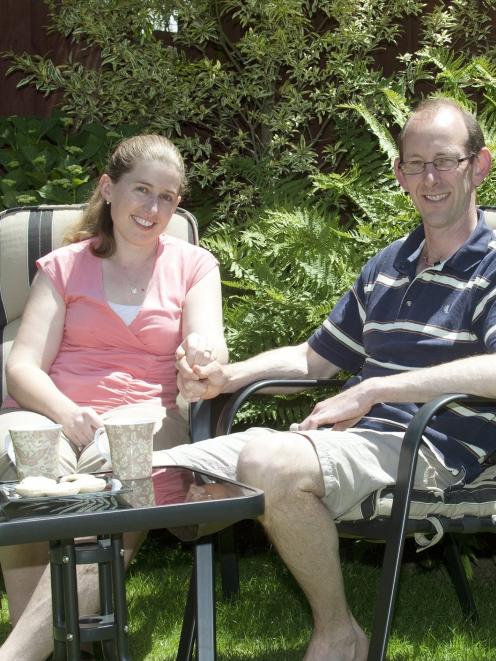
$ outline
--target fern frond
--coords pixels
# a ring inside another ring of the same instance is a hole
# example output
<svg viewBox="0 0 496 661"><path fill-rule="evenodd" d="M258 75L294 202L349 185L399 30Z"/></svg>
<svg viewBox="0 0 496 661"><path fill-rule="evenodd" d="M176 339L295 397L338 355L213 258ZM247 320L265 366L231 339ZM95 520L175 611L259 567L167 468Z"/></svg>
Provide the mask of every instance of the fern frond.
<svg viewBox="0 0 496 661"><path fill-rule="evenodd" d="M363 118L373 135L375 135L379 143L379 145L383 153L386 154L391 161L397 156L397 151L395 142L390 133L363 104L342 104L341 107L345 107L355 111Z"/></svg>

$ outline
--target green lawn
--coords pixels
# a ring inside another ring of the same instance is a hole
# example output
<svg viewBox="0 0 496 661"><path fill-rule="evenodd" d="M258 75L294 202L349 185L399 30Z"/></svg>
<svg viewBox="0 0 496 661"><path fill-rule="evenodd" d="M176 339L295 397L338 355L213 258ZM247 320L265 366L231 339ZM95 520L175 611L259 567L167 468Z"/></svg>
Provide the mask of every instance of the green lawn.
<svg viewBox="0 0 496 661"><path fill-rule="evenodd" d="M458 603L449 579L442 567L437 565L429 570L408 563L404 568L389 651L391 661L496 661L496 567L487 559L474 568L474 592L481 614L480 622L472 627L464 625ZM307 605L297 586L274 552L267 548L261 548L255 553L244 553L241 558L241 598L235 603L218 603L218 648L220 661L294 661L302 659L310 632L311 620ZM171 546L152 538L143 548L131 568L127 584L130 626L130 644L134 661L174 661L192 557L187 549ZM344 564L345 582L350 605L359 622L369 631L379 570L375 564L346 560ZM3 598L0 628L2 641L8 631L6 600Z"/></svg>

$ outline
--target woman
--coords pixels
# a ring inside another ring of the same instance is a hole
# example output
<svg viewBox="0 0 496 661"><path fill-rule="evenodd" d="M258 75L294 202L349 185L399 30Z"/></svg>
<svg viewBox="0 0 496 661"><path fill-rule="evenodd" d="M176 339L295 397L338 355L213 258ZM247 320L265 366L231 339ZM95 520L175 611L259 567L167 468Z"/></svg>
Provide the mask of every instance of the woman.
<svg viewBox="0 0 496 661"><path fill-rule="evenodd" d="M0 440L11 425L50 420L62 424L61 469L65 472L98 470L104 463L93 442L95 430L103 425L102 414L143 417L143 410L157 412L163 426L154 438L155 449L171 447L187 439L187 424L177 408L175 354L178 347L190 364L206 364L215 357L226 362L227 353L223 337L220 282L217 262L207 251L162 234L181 200L185 185L184 163L176 148L166 139L156 135L141 135L121 142L112 155L78 227L71 238L72 243L41 258L19 331L6 366L7 384L11 399L5 401L0 421ZM44 543L0 548L0 556L14 629L0 651L0 659L41 660L49 654L52 644L48 595L50 591L46 568L47 548ZM81 612L96 610L94 590L85 585L81 591ZM6 455L0 458L0 470L4 480L16 470ZM136 547L136 538L127 546Z"/></svg>

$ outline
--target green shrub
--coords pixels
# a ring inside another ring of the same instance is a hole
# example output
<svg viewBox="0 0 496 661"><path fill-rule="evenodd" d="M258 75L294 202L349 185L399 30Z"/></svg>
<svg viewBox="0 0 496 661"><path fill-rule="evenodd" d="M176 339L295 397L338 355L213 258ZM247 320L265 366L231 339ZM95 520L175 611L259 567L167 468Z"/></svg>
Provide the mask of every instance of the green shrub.
<svg viewBox="0 0 496 661"><path fill-rule="evenodd" d="M97 121L114 129L129 121L143 130L157 131L171 137L188 159L194 187L201 190L201 198L213 198L216 220L244 220L250 207L259 207L264 191L276 188L280 179L305 177L334 166L344 156L339 144L341 125L350 115L341 104L361 101L371 105L384 80L374 56L398 39L406 16L420 13L425 3L418 0L333 0L262 0L251 2L204 0L87 0L78 4L70 0L49 0L51 29L73 40L75 48L65 62L56 65L48 56L9 55L13 63L11 70L25 73L21 85L31 84L44 93L63 90L62 111L78 123ZM156 32L168 24L173 14L179 26L178 33ZM87 47L93 55L86 59Z"/></svg>
<svg viewBox="0 0 496 661"><path fill-rule="evenodd" d="M137 130L154 130L169 136L180 148L189 165L193 195L187 202L207 228L204 240L221 260L225 287L227 332L233 358L243 358L272 346L301 341L320 323L341 293L350 285L362 262L386 244L406 233L418 222L417 214L391 174L395 154L394 137L420 91L451 95L480 113L490 145L495 146L496 72L492 23L496 1L456 0L449 3L439 0L426 12L425 2L410 0L276 0L241 2L230 0L84 0L46 0L51 9L51 29L74 40L74 49L67 61L57 65L49 57L8 54L12 62L11 70L25 73L20 85L33 85L42 92L63 91L62 110L81 133L97 124L116 131L131 122ZM385 78L375 57L402 36L407 17L420 16L420 49L399 56L392 75ZM264 416L286 424L291 406L296 417L301 417L299 398L289 406L285 400L278 413L267 407L260 410ZM77 196L84 190L83 173L72 179L62 167L66 193ZM495 174L480 188L480 202L494 204ZM172 14L180 25L177 33L163 32ZM85 63L95 61L95 52L100 58L98 68Z"/></svg>
<svg viewBox="0 0 496 661"><path fill-rule="evenodd" d="M116 131L108 129L97 123L85 124L75 129L74 120L55 114L48 119L16 117L0 118L0 206L5 208L44 203L58 204L82 202L87 199L98 175L101 171L110 145L132 129Z"/></svg>

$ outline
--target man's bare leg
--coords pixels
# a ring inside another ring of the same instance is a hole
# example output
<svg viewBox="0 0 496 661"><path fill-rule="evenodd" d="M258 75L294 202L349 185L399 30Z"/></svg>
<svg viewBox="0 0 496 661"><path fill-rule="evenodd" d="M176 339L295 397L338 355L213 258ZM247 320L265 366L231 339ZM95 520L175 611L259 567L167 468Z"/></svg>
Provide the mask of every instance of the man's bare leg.
<svg viewBox="0 0 496 661"><path fill-rule="evenodd" d="M0 661L44 661L53 651L51 591L50 569L47 564L48 546L44 545L21 545L14 547L8 547L10 557L15 552L23 554L26 561L33 559L29 546L39 546L40 557L44 546L44 565L41 570L38 562L35 570L28 564L23 566L19 561L15 572L7 571L5 580L9 599L9 609L12 601L17 619L12 621L13 629L0 649ZM78 565L77 570L79 609L80 613L99 613L98 569L96 565ZM124 535L125 563L126 567L139 548L147 533L128 533ZM16 596L16 586L14 582L16 576L22 578L22 586L28 591L22 596ZM33 587L31 580L38 573L38 580ZM4 553L2 561L13 563ZM24 607L19 610L24 602Z"/></svg>
<svg viewBox="0 0 496 661"><path fill-rule="evenodd" d="M281 433L250 441L241 453L238 465L238 476L240 480L264 490L265 494L265 512L262 522L282 558L305 593L312 610L314 622L314 631L304 659L308 661L365 661L368 649L367 638L349 611L346 601L339 558L339 540L335 525L320 499L324 494L324 486L320 466L312 444L301 435Z"/></svg>

